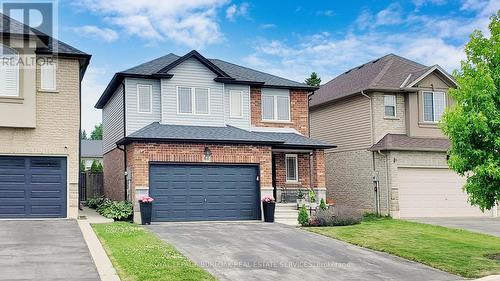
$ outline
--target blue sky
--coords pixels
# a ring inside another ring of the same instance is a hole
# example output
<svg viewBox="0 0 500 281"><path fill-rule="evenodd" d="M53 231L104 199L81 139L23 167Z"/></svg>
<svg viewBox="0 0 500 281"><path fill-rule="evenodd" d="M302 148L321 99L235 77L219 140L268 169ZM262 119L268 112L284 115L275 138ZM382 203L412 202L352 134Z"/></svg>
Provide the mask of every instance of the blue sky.
<svg viewBox="0 0 500 281"><path fill-rule="evenodd" d="M83 83L82 126L88 131L101 120L101 113L92 107L115 72L120 71L171 52L181 55L195 48L209 58L218 58L302 82L312 71L316 71L324 82L357 65L392 52L428 65L438 64L450 71L458 67L463 56L463 45L467 42L469 33L475 29L486 30L489 16L500 8L500 1L490 0L462 0L362 1L242 1L220 0L143 0L90 0L70 1L60 0L59 5L59 29L58 38L94 56Z"/></svg>

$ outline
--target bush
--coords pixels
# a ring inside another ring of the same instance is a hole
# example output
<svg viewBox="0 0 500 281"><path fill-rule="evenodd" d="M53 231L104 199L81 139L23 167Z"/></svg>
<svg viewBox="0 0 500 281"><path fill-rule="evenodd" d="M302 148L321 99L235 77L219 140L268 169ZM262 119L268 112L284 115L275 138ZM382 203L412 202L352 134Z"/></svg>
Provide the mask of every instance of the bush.
<svg viewBox="0 0 500 281"><path fill-rule="evenodd" d="M320 201L319 209L320 208L322 210L327 210L328 208L328 206L326 204L324 199L322 198Z"/></svg>
<svg viewBox="0 0 500 281"><path fill-rule="evenodd" d="M344 205L337 205L326 210L321 209L317 211L315 215L310 221L310 226L341 226L352 225L360 223L363 218L363 213L351 207Z"/></svg>
<svg viewBox="0 0 500 281"><path fill-rule="evenodd" d="M106 200L97 208L98 213L107 218L118 220L128 220L132 217L133 211L133 206L131 202L123 201L112 201L108 199L104 199Z"/></svg>
<svg viewBox="0 0 500 281"><path fill-rule="evenodd" d="M304 206L303 206L299 208L298 221L300 225L304 226L308 225L309 219L309 215L306 207Z"/></svg>
<svg viewBox="0 0 500 281"><path fill-rule="evenodd" d="M96 197L89 199L85 202L85 206L90 207L88 208L96 209L101 205L107 200L109 200L102 196L100 197Z"/></svg>

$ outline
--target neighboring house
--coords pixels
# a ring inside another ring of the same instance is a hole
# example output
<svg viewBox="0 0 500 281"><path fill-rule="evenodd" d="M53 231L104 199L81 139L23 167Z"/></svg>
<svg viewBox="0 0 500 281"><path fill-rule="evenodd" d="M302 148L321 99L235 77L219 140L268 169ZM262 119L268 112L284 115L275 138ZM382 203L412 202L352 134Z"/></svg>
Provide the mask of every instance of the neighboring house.
<svg viewBox="0 0 500 281"><path fill-rule="evenodd" d="M79 145L80 113L80 84L90 59L89 55L51 37L0 14L2 18L0 31L2 55L2 63L0 70L0 218L76 218L78 213Z"/></svg>
<svg viewBox="0 0 500 281"><path fill-rule="evenodd" d="M81 140L81 160L85 166L85 170L90 170L91 167L93 162L95 161L99 163L103 164L103 141L101 140Z"/></svg>
<svg viewBox="0 0 500 281"><path fill-rule="evenodd" d="M384 214L389 214L395 217L442 217L465 216L491 216L492 212L482 213L478 208L469 206L466 194L461 190L465 181L447 167L447 153L450 143L438 126L438 122L447 107L451 106L453 102L448 94L448 89L456 87L456 83L452 77L438 65L426 66L395 55L390 54L349 70L322 86L312 97L310 104L311 118L311 137L336 144L338 148L325 152L328 196L333 198L338 204L347 204L371 212L378 210Z"/></svg>
<svg viewBox="0 0 500 281"><path fill-rule="evenodd" d="M324 166L323 150L333 146L308 138L308 95L317 88L216 59L207 59L194 50L183 56L169 54L116 74L95 106L103 111L104 171L106 196L121 200L125 198L136 202L141 195L148 194L156 200L153 206L153 221L238 220L261 219L260 200L265 195L274 195L280 200L282 191L296 191L299 187L315 189L321 199L325 197ZM138 217L138 208L136 203L135 210L136 222Z"/></svg>

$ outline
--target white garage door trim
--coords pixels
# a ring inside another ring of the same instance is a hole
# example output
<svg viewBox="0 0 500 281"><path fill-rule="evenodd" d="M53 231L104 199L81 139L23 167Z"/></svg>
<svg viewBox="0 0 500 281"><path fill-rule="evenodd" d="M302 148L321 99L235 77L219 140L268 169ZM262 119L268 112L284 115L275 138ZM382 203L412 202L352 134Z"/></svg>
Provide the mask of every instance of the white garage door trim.
<svg viewBox="0 0 500 281"><path fill-rule="evenodd" d="M479 208L470 206L467 200L467 195L461 192L461 188L466 180L461 178L450 169L441 167L398 167L398 180L399 212L401 218L422 217L492 217L492 211L486 211L482 213ZM437 184L445 187L438 190L434 188ZM455 185L457 188L455 192Z"/></svg>

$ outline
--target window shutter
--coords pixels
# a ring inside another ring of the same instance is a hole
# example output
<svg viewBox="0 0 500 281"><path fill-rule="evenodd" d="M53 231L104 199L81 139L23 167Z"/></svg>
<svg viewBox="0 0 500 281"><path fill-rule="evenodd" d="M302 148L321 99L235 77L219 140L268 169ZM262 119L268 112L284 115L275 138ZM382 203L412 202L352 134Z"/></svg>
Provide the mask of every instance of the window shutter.
<svg viewBox="0 0 500 281"><path fill-rule="evenodd" d="M263 95L262 98L262 118L266 120L270 120L274 119L274 96L269 96Z"/></svg>
<svg viewBox="0 0 500 281"><path fill-rule="evenodd" d="M152 87L149 85L138 85L138 111L142 113L150 113L152 110Z"/></svg>
<svg viewBox="0 0 500 281"><path fill-rule="evenodd" d="M50 62L46 60L46 62L42 64L41 64L40 68L41 74L41 89L48 90L56 90L56 67L55 62Z"/></svg>
<svg viewBox="0 0 500 281"><path fill-rule="evenodd" d="M196 114L209 114L209 100L208 89L204 88L195 88L195 104Z"/></svg>

